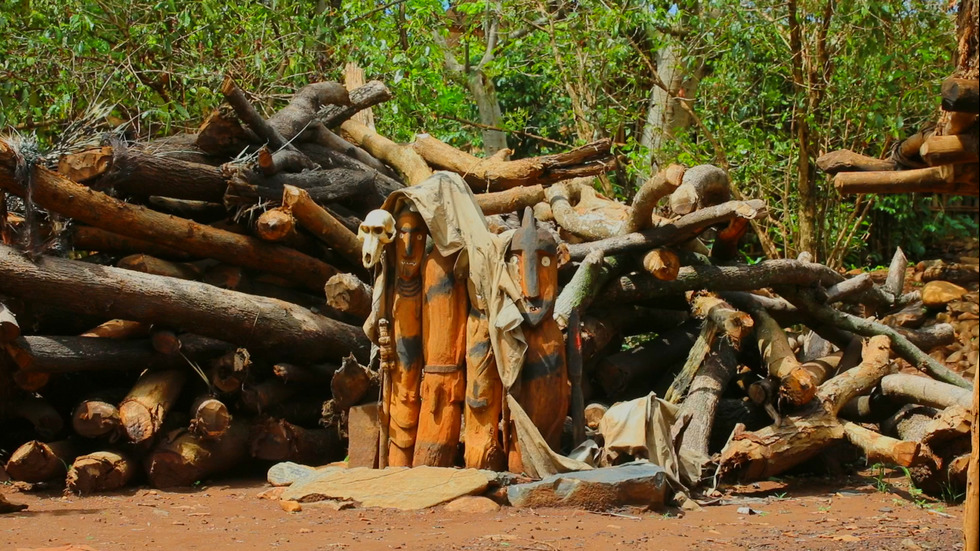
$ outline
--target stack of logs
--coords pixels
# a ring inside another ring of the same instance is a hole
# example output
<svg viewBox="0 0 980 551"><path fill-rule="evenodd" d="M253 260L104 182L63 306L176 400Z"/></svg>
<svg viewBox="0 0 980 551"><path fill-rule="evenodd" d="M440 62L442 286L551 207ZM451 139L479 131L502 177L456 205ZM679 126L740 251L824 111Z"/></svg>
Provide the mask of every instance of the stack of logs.
<svg viewBox="0 0 980 551"><path fill-rule="evenodd" d="M382 137L359 115L390 96L382 83L316 83L303 88L281 110L264 119L231 78L221 88L227 101L193 133L135 144L116 137L92 148L47 158L23 140L0 138L0 448L10 477L29 482L67 480L68 490L81 493L111 490L145 477L155 487L188 485L247 464L288 460L319 465L346 456L348 410L378 400L378 375L361 325L371 309L370 276L362 266L356 233L362 218L393 190L425 181L434 169L456 171L471 186L493 232L515 228L525 206L559 238L561 291L554 314L563 328L580 313L584 375L579 382L591 428L607 405L654 391L681 406L678 445L715 456L723 473L752 479L777 474L820 454L832 442L852 442L872 460L926 468L931 474L952 472L963 451L957 411L970 396L969 383L927 353L956 339L948 323L916 328L878 322L920 300L919 292L903 293L906 259L899 251L883 285L864 275L848 278L807 258L739 264L738 245L753 220L767 216L764 200L733 200L727 173L710 165L668 167L648 180L627 205L597 194L593 181L616 166L607 140L543 157L507 161L507 151L482 160L425 134L406 145ZM876 415L903 402L921 405L914 430L902 420L872 426ZM893 355L926 376L894 375ZM938 436L931 423L953 427ZM565 452L579 443L568 437Z"/></svg>
<svg viewBox="0 0 980 551"><path fill-rule="evenodd" d="M817 160L818 167L827 173L835 175L834 184L840 194L858 194L935 193L976 196L980 194L980 130L978 126L978 114L980 110L980 86L974 67L969 78L950 77L943 82L941 88L941 105L943 112L937 124L916 133L898 144L887 159L878 159L858 154L848 150L839 150L824 155Z"/></svg>

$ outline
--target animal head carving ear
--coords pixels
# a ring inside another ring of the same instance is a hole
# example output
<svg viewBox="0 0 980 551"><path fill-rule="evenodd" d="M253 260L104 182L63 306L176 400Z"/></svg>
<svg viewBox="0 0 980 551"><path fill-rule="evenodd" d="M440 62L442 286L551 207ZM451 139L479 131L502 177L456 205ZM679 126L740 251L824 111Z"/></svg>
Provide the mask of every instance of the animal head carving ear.
<svg viewBox="0 0 980 551"><path fill-rule="evenodd" d="M362 245L362 263L365 268L372 268L380 259L384 246L392 242L395 236L395 219L387 210L377 209L369 212L359 227L357 236Z"/></svg>

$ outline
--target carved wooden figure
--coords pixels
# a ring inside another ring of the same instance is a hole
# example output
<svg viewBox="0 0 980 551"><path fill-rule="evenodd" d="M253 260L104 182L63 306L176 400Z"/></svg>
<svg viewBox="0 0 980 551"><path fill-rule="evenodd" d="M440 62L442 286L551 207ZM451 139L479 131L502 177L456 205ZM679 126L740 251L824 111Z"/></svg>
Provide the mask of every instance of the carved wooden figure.
<svg viewBox="0 0 980 551"><path fill-rule="evenodd" d="M569 407L570 391L566 362L565 345L560 328L553 318L554 306L558 290L557 245L553 237L546 230L537 228L531 208L524 211L521 228L515 232L508 253L508 268L514 278L520 282L522 297L518 304L524 318L521 328L528 347L519 382L519 388L515 393L517 400L553 450L559 450L562 430ZM508 456L509 469L514 473L524 471L515 432L511 431L511 444Z"/></svg>
<svg viewBox="0 0 980 551"><path fill-rule="evenodd" d="M454 267L458 255L442 256L435 247L425 258L422 276L424 296L422 315L423 354L425 363L421 387L422 408L420 414L413 464L446 467L455 466L461 428L463 404L465 396L465 375L466 331L468 300L465 278L455 278Z"/></svg>
<svg viewBox="0 0 980 551"><path fill-rule="evenodd" d="M391 379L391 391L388 466L412 466L421 403L419 392L424 361L422 347L422 306L423 302L422 281L420 270L425 249L427 229L421 216L406 206L396 218L396 240L391 315L396 357Z"/></svg>
<svg viewBox="0 0 980 551"><path fill-rule="evenodd" d="M466 324L466 384L464 444L464 460L466 468L487 469L499 471L505 467L505 455L500 433L500 424L502 409L503 389L492 350L489 334L489 321L487 315L475 305L471 305Z"/></svg>

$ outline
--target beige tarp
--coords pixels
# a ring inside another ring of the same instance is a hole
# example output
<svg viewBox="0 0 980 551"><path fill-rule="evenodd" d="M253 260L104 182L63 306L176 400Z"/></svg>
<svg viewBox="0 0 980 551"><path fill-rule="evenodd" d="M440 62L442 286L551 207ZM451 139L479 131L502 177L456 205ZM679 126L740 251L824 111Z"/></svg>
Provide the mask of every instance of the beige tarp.
<svg viewBox="0 0 980 551"><path fill-rule="evenodd" d="M678 407L657 397L653 392L649 395L626 402L616 403L605 412L599 423L598 430L603 436L605 451L610 452L617 452L640 458L644 458L662 467L674 480L689 486L697 484L700 479L702 466L709 459L684 448L679 454L672 438L672 429L677 421Z"/></svg>
<svg viewBox="0 0 980 551"><path fill-rule="evenodd" d="M496 235L491 232L471 190L458 174L439 171L421 184L393 192L381 207L395 215L406 200L413 203L426 223L435 245L443 256L460 252L456 267L457 273L468 273L468 289L471 302L487 312L490 324L490 338L499 374L505 389L506 407L515 426L525 469L530 476L542 477L561 472L591 469L589 465L560 455L552 451L510 392L521 371L527 346L520 327L522 316L515 302L520 297L520 288L507 271L504 256L514 231ZM376 342L377 308L363 326L371 341ZM376 305L380 305L385 283L385 270L375 280L374 296Z"/></svg>

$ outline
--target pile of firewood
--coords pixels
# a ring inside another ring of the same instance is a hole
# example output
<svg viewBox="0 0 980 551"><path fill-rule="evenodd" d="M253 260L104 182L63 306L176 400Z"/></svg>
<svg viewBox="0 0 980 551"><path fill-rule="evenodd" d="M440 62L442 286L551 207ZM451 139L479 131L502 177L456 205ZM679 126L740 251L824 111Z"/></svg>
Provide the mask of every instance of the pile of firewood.
<svg viewBox="0 0 980 551"><path fill-rule="evenodd" d="M588 406L570 414L594 427L606 405L655 392L681 407L677 445L715 456L722 474L752 479L777 474L823 452L831 442L851 442L872 460L918 467L946 475L963 453L961 424L941 434L902 423L869 425L882 402L920 404L913 417L951 425L971 385L927 352L955 342L953 328L944 322L916 328L888 320L921 299L919 292L903 293L906 261L900 250L883 285L864 275L848 278L807 258L739 264L738 245L753 221L767 215L764 200L733 200L727 174L714 166L670 166L648 180L627 205L598 195L592 181L616 166L607 140L555 155L511 161L502 153L482 160L424 134L411 144L398 144L376 133L363 113L389 96L381 82L350 87L322 82L304 87L279 111L265 119L230 78L221 87L227 102L194 133L136 144L115 136L92 148L45 157L24 140L0 138L0 446L9 476L27 483L67 479L68 490L85 493L115 489L145 475L154 487L185 485L250 464L289 460L316 465L345 458L348 442L346 413L352 406L378 400L377 366L370 362L370 345L360 326L371 312L370 275L362 266L357 232L362 219L393 190L421 183L439 169L462 174L495 232L518 227L517 213L527 207L559 237L562 287L554 314L563 328L580 313L584 375L572 381ZM927 375L895 380L893 355Z"/></svg>

